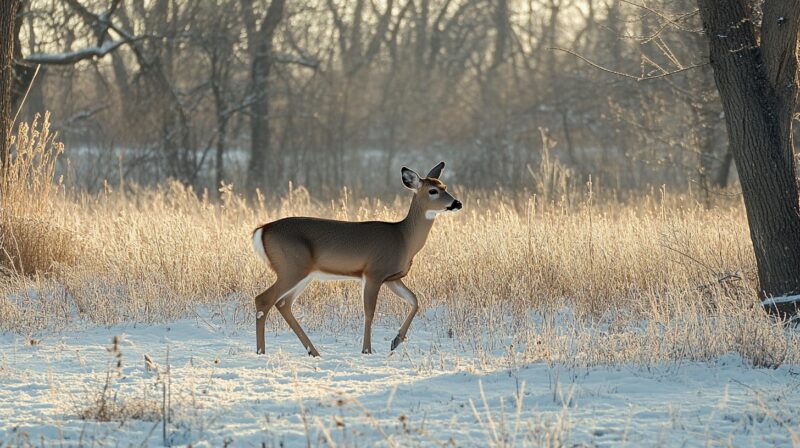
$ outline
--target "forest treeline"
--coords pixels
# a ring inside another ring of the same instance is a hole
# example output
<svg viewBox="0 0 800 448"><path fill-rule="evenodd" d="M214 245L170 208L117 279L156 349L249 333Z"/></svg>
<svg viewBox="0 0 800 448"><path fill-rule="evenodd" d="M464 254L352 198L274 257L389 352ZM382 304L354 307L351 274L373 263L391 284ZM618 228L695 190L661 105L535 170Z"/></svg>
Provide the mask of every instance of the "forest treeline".
<svg viewBox="0 0 800 448"><path fill-rule="evenodd" d="M62 169L73 186L93 191L107 184L155 185L170 180L216 191L222 184L280 194L291 181L322 195L345 186L377 192L396 190L399 165L447 160L458 183L472 187L532 188L554 193L586 183L590 174L596 187L627 191L666 185L707 191L727 186L735 179L722 111L707 58L708 50L695 2L656 0L639 3L622 0L128 0L23 0L17 12L14 111L25 100L19 120L30 120L37 111L49 110L67 148Z"/></svg>

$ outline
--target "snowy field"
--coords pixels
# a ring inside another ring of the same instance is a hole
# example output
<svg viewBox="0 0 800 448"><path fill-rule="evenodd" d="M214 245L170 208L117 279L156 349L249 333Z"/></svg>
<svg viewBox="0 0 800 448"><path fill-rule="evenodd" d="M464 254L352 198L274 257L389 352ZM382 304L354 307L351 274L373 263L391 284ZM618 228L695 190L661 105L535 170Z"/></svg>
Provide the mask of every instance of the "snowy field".
<svg viewBox="0 0 800 448"><path fill-rule="evenodd" d="M64 332L32 340L9 334L0 336L0 446L159 446L166 445L219 446L660 446L791 446L800 444L800 367L783 365L776 370L753 368L737 355L727 355L712 363L671 363L662 365L573 368L539 362L521 366L515 359L516 346L485 354L439 332L423 315L412 328L408 342L391 355L387 352L396 328L377 324L373 338L376 355L361 355L361 334L309 333L323 357L310 359L289 329L268 333L268 355L256 356L252 331L200 317L158 326L124 325ZM161 422L162 408L169 408L169 424ZM103 412L114 421L98 422L95 417ZM164 405L164 384L168 385L169 404ZM146 368L145 354L157 365ZM116 335L119 342L116 350L111 346ZM168 348L170 372L166 376Z"/></svg>

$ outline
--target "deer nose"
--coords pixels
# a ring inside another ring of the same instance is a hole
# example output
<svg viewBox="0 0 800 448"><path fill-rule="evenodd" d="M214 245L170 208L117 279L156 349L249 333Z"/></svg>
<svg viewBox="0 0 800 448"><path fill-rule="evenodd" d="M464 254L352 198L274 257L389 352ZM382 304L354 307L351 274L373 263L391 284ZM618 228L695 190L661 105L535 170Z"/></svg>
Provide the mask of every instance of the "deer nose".
<svg viewBox="0 0 800 448"><path fill-rule="evenodd" d="M452 204L448 207L448 210L459 210L462 208L462 204L460 201L456 200L454 200Z"/></svg>

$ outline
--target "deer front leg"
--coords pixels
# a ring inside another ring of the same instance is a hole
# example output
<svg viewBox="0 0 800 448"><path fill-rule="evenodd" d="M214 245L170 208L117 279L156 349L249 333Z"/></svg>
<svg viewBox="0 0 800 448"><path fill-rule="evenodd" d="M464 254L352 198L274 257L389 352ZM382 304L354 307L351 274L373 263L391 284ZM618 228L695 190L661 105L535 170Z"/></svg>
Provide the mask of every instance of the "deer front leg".
<svg viewBox="0 0 800 448"><path fill-rule="evenodd" d="M397 280L387 283L391 291L410 304L411 308L398 333L392 342L391 347L392 351L401 343L406 339L406 335L412 321L418 310L418 303L416 295L400 280Z"/></svg>
<svg viewBox="0 0 800 448"><path fill-rule="evenodd" d="M365 317L365 325L362 349L362 353L367 354L372 354L371 341L371 329L377 301L378 294L381 284L381 282L365 277L363 287L363 297Z"/></svg>

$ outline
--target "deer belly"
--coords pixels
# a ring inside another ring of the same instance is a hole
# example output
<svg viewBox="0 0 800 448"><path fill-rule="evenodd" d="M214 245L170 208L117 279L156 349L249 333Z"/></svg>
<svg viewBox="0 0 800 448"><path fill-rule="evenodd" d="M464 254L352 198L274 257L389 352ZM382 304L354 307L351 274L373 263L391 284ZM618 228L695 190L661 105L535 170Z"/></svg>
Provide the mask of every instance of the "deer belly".
<svg viewBox="0 0 800 448"><path fill-rule="evenodd" d="M309 276L311 280L326 281L349 280L357 280L361 281L362 277L359 275L349 275L333 273L321 271L313 271Z"/></svg>

